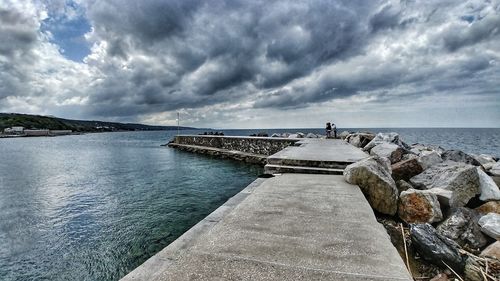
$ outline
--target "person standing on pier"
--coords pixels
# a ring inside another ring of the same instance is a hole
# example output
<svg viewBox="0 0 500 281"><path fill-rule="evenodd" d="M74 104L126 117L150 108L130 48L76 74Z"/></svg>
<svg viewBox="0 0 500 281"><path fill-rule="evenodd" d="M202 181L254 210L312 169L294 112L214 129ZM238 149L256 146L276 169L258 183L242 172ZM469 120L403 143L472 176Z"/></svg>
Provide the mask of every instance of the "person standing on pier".
<svg viewBox="0 0 500 281"><path fill-rule="evenodd" d="M332 127L330 122L326 123L326 138L331 138Z"/></svg>
<svg viewBox="0 0 500 281"><path fill-rule="evenodd" d="M333 129L334 137L336 140L337 136L337 128L335 124L333 123L332 122L333 126L332 125Z"/></svg>

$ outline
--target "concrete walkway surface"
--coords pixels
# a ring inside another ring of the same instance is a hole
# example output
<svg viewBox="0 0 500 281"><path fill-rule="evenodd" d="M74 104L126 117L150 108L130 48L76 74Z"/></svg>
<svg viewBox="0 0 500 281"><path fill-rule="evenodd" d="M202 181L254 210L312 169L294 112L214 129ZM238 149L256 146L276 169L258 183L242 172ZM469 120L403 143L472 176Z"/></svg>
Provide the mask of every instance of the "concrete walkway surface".
<svg viewBox="0 0 500 281"><path fill-rule="evenodd" d="M328 175L284 174L268 179L258 179L219 208L163 250L126 276L121 280L285 280L411 280L403 262L390 241L385 229L377 221L371 208L358 187L346 183L342 176Z"/></svg>

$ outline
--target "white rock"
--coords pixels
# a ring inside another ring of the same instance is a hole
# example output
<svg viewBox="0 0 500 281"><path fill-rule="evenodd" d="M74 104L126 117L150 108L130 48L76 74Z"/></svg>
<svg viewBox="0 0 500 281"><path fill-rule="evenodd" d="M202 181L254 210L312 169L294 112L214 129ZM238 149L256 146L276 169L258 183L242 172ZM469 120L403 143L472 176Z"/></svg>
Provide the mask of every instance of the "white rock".
<svg viewBox="0 0 500 281"><path fill-rule="evenodd" d="M500 215L495 213L490 213L486 215L481 217L478 222L481 227L481 231L491 237L497 240L500 240Z"/></svg>
<svg viewBox="0 0 500 281"><path fill-rule="evenodd" d="M479 199L482 201L489 201L500 200L500 191L498 187L491 177L484 172L478 167L477 169L479 177L480 191L481 193Z"/></svg>
<svg viewBox="0 0 500 281"><path fill-rule="evenodd" d="M493 165L489 171L492 175L496 176L500 176L500 161L498 162L497 163Z"/></svg>
<svg viewBox="0 0 500 281"><path fill-rule="evenodd" d="M362 149L365 151L369 151L374 147L382 143L393 143L403 148L409 149L412 147L410 147L402 141L401 141L399 136L396 132L393 132L389 133L379 133Z"/></svg>
<svg viewBox="0 0 500 281"><path fill-rule="evenodd" d="M484 166L484 165L489 163L493 164L496 163L496 162L491 155L484 154L476 155L470 154L471 156Z"/></svg>
<svg viewBox="0 0 500 281"><path fill-rule="evenodd" d="M443 162L443 161L440 155L435 151L422 151L420 154L418 161L424 170L432 166L433 165Z"/></svg>

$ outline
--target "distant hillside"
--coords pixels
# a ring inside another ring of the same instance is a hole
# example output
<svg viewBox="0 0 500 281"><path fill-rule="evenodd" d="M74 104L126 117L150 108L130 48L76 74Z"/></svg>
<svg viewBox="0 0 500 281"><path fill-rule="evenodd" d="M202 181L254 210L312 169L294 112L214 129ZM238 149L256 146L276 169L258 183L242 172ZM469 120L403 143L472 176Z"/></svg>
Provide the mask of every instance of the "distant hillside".
<svg viewBox="0 0 500 281"><path fill-rule="evenodd" d="M135 131L158 130L177 130L177 126L154 126L139 124L96 121L74 120L65 119L54 117L33 115L12 113L0 113L0 130L3 131L3 129L15 126L21 126L30 129L70 130L78 132L94 132L117 131ZM178 127L182 130L191 129L197 129L190 127Z"/></svg>

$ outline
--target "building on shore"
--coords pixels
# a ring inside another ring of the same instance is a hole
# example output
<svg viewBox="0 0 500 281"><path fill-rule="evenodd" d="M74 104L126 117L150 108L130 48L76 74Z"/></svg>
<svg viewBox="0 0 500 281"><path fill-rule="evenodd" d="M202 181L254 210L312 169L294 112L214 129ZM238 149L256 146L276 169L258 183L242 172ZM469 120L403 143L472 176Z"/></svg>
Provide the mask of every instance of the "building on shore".
<svg viewBox="0 0 500 281"><path fill-rule="evenodd" d="M20 135L24 133L24 127L16 126L9 128L5 128L4 130L4 134L13 135Z"/></svg>
<svg viewBox="0 0 500 281"><path fill-rule="evenodd" d="M27 136L49 136L50 134L50 130L46 129L25 129L24 131L24 135Z"/></svg>
<svg viewBox="0 0 500 281"><path fill-rule="evenodd" d="M63 135L67 135L72 134L72 130L50 130L50 135L57 136Z"/></svg>

